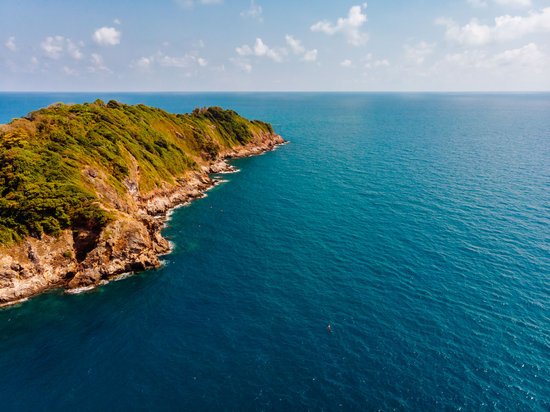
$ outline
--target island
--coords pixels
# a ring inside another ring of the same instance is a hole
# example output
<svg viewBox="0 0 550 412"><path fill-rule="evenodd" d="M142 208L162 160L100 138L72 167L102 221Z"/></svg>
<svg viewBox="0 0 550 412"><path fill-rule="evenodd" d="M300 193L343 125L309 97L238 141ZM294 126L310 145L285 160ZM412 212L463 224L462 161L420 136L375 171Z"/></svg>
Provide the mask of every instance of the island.
<svg viewBox="0 0 550 412"><path fill-rule="evenodd" d="M97 99L94 103L74 104L57 103L0 126L0 305L12 304L53 288L77 291L92 288L120 275L160 267L159 256L170 252L170 243L160 234L168 213L172 208L203 196L205 191L217 183L212 174L233 171L228 159L260 154L286 142L269 124L258 120L247 120L233 111L217 107L201 108L187 114L175 114L141 104L129 105L112 100L107 103Z"/></svg>

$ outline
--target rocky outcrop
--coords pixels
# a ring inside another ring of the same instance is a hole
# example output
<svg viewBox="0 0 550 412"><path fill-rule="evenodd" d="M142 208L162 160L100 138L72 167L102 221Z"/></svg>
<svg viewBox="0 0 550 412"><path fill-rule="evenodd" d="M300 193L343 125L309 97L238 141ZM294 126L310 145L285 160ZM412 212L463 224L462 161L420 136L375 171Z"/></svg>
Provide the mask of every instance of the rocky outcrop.
<svg viewBox="0 0 550 412"><path fill-rule="evenodd" d="M62 285L78 271L78 265L74 256L74 241L71 231L66 230L57 238L45 236L41 239L29 238L14 247L0 249L0 303L6 303L16 301L38 293L49 288Z"/></svg>
<svg viewBox="0 0 550 412"><path fill-rule="evenodd" d="M113 207L115 218L98 233L84 230L77 231L65 230L57 237L43 235L41 239L29 238L14 246L0 247L0 306L11 304L53 288L61 287L71 291L92 288L120 274L155 268L160 265L159 256L170 252L170 245L160 234L169 210L203 196L204 192L217 183L209 174L232 171L232 167L226 161L231 158L251 156L268 151L285 142L279 135L268 133L256 136L253 143L223 152L215 160L203 165L201 171L190 172L177 178L176 184L157 189L149 193L140 193L138 171L133 172L125 183L128 192L122 196L103 183L100 172L89 168L82 171L94 184L98 197Z"/></svg>

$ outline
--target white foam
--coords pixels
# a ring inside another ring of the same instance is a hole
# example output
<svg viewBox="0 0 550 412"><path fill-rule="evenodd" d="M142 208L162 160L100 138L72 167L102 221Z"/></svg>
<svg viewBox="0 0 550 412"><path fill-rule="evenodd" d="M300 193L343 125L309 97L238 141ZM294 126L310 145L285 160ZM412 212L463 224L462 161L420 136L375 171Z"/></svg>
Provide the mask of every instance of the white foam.
<svg viewBox="0 0 550 412"><path fill-rule="evenodd" d="M104 279L99 282L98 285L94 285L77 288L69 289L65 290L65 293L70 294L74 294L74 295L83 293L91 291L95 289L99 286L104 286L110 284L108 283L119 281L130 277L134 275L134 272L125 272L114 276L108 279Z"/></svg>
<svg viewBox="0 0 550 412"><path fill-rule="evenodd" d="M28 301L30 299L28 298L23 298L17 300L4 303L0 304L0 308L5 308L22 304Z"/></svg>
<svg viewBox="0 0 550 412"><path fill-rule="evenodd" d="M106 282L109 283L109 281L114 281L114 282L126 279L134 275L134 272L127 272L120 274L113 277L108 281Z"/></svg>
<svg viewBox="0 0 550 412"><path fill-rule="evenodd" d="M91 286L88 286L70 289L65 290L65 293L70 294L78 294L90 291L96 288L95 284Z"/></svg>
<svg viewBox="0 0 550 412"><path fill-rule="evenodd" d="M165 215L166 222L169 222L167 221L171 220L172 216L176 209L178 209L186 206L189 205L190 201L186 201L182 203L174 206L167 211ZM162 218L162 217L163 216L159 217Z"/></svg>
<svg viewBox="0 0 550 412"><path fill-rule="evenodd" d="M162 253L158 255L160 256L165 256L173 252L175 248L175 243L172 241L168 241L169 245L169 249L166 253Z"/></svg>
<svg viewBox="0 0 550 412"><path fill-rule="evenodd" d="M215 174L231 174L240 172L241 170L233 166L230 166L228 169L221 171Z"/></svg>

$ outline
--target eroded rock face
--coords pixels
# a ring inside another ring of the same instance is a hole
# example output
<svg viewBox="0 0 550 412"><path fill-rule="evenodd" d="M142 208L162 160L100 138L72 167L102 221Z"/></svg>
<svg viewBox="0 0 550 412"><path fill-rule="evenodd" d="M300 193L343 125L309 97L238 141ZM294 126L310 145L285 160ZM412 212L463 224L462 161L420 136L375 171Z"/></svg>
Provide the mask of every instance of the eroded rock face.
<svg viewBox="0 0 550 412"><path fill-rule="evenodd" d="M120 218L107 226L103 231L95 248L89 253L81 264L78 272L68 283L68 288L80 288L98 284L102 280L127 272L133 272L158 267L160 263L158 257L159 253L165 253L169 251L169 243L160 236L160 227L149 228L140 220L128 218Z"/></svg>
<svg viewBox="0 0 550 412"><path fill-rule="evenodd" d="M0 248L0 304L21 299L39 293L44 290L55 286L62 285L78 271L78 264L75 257L73 237L70 230L66 230L57 238L45 236L41 239L30 238L19 244L10 248Z"/></svg>
<svg viewBox="0 0 550 412"><path fill-rule="evenodd" d="M104 179L99 172L89 168L83 171L93 183L99 198L107 201L113 208L116 218L99 233L65 230L57 238L45 236L41 239L30 238L12 247L0 247L0 306L17 301L55 287L62 287L73 289L93 287L110 278L123 273L140 271L160 266L159 256L170 251L169 242L161 236L161 232L168 210L202 196L215 182L209 177L209 173L218 173L232 170L225 159L255 155L268 151L285 142L280 136L273 134L256 136L256 142L220 154L219 158L202 166L202 171L182 176L175 185L156 190L148 194L139 193L138 177L139 171L132 172L132 179L125 183L128 193L122 198L104 184Z"/></svg>

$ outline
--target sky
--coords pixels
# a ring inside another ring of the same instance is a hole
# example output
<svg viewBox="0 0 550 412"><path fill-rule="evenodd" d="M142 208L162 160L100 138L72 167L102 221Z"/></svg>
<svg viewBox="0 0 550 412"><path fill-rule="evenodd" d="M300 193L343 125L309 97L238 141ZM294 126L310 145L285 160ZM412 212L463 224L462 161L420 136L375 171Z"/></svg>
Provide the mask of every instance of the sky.
<svg viewBox="0 0 550 412"><path fill-rule="evenodd" d="M351 0L71 0L2 0L0 20L0 91L550 91L550 0L372 0L367 3Z"/></svg>

